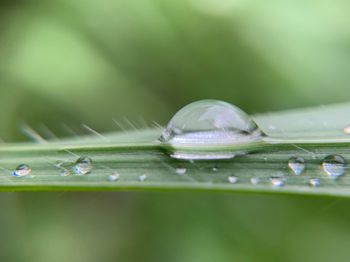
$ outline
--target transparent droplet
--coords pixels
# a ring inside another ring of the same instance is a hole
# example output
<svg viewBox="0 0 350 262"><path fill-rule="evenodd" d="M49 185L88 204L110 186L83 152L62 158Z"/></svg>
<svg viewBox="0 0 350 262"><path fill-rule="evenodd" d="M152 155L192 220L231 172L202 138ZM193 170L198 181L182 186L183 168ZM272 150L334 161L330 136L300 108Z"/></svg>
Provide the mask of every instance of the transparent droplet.
<svg viewBox="0 0 350 262"><path fill-rule="evenodd" d="M350 133L350 125L345 127L344 126L343 132L347 135L349 135Z"/></svg>
<svg viewBox="0 0 350 262"><path fill-rule="evenodd" d="M306 166L305 161L302 157L291 157L288 162L288 165L291 170L292 170L295 175L301 175L304 171Z"/></svg>
<svg viewBox="0 0 350 262"><path fill-rule="evenodd" d="M73 168L74 171L76 175L84 175L90 173L93 167L92 162L92 160L88 157L80 157L76 162Z"/></svg>
<svg viewBox="0 0 350 262"><path fill-rule="evenodd" d="M145 174L141 175L139 177L140 182L141 181L145 181L147 177L147 175Z"/></svg>
<svg viewBox="0 0 350 262"><path fill-rule="evenodd" d="M116 181L119 180L120 175L118 173L114 173L114 174L109 175L107 179L112 182L112 181Z"/></svg>
<svg viewBox="0 0 350 262"><path fill-rule="evenodd" d="M274 177L270 178L270 181L273 186L278 187L283 187L284 185L285 184L283 179L279 177Z"/></svg>
<svg viewBox="0 0 350 262"><path fill-rule="evenodd" d="M185 175L187 171L187 169L185 167L181 166L180 166L176 168L176 173L180 175Z"/></svg>
<svg viewBox="0 0 350 262"><path fill-rule="evenodd" d="M17 167L12 174L13 176L18 177L23 177L28 175L32 171L31 167L26 164L21 164L17 166Z"/></svg>
<svg viewBox="0 0 350 262"><path fill-rule="evenodd" d="M319 187L320 185L320 180L316 178L313 178L309 180L309 185L313 187Z"/></svg>
<svg viewBox="0 0 350 262"><path fill-rule="evenodd" d="M256 177L252 177L250 180L251 184L256 185L260 183L260 178Z"/></svg>
<svg viewBox="0 0 350 262"><path fill-rule="evenodd" d="M218 172L219 168L216 166L215 165L212 169L212 171L217 172Z"/></svg>
<svg viewBox="0 0 350 262"><path fill-rule="evenodd" d="M171 156L180 159L226 159L234 157L235 152L228 152L213 150L216 146L225 146L249 143L261 139L263 134L256 124L248 115L238 108L228 103L215 100L204 100L192 103L186 106L176 113L163 132L159 140L174 149Z"/></svg>
<svg viewBox="0 0 350 262"><path fill-rule="evenodd" d="M330 176L332 178L337 178L345 174L346 163L345 159L342 156L338 155L330 155L326 157L325 157L322 162L322 167L326 174Z"/></svg>
<svg viewBox="0 0 350 262"><path fill-rule="evenodd" d="M232 184L234 184L238 182L238 178L234 176L229 176L228 178L228 182Z"/></svg>

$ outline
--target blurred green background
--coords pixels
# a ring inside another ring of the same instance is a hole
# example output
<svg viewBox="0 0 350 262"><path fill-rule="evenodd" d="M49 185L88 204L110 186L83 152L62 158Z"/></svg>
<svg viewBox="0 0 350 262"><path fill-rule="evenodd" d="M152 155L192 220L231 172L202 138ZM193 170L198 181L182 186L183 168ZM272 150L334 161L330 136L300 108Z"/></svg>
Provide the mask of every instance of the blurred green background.
<svg viewBox="0 0 350 262"><path fill-rule="evenodd" d="M87 133L80 124L86 124L103 133L118 130L112 120L117 120L128 128L126 118L140 128L155 121L164 125L175 111L191 101L209 98L225 100L237 105L249 113L253 113L346 101L350 100L349 82L350 78L350 2L343 0L326 1L190 0L99 0L54 0L50 1L30 0L0 1L0 137L7 142L21 141L25 139L18 126L25 122L48 137L47 127L60 137ZM2 193L0 202L2 213L0 217L1 261L210 261L348 261L347 246L350 242L349 211L347 207L350 201L346 199L201 193Z"/></svg>

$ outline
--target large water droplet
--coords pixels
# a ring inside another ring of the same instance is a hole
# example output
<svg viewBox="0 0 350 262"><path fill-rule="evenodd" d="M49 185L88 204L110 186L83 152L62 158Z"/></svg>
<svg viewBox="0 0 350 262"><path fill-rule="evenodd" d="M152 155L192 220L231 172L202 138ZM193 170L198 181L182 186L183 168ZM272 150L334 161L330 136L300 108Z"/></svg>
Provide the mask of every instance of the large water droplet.
<svg viewBox="0 0 350 262"><path fill-rule="evenodd" d="M93 168L92 161L89 157L80 157L76 162L73 168L74 171L76 175L84 175L89 173L92 169Z"/></svg>
<svg viewBox="0 0 350 262"><path fill-rule="evenodd" d="M16 177L20 177L27 176L32 171L31 167L25 164L21 164L17 166L17 167L12 174L12 175Z"/></svg>
<svg viewBox="0 0 350 262"><path fill-rule="evenodd" d="M234 152L216 152L213 148L220 146L225 146L241 144L252 142L260 139L263 134L254 121L248 115L238 108L228 103L215 100L204 100L192 103L186 106L176 113L163 132L159 140L167 145L170 145L174 150L170 156L181 159L225 159L234 157ZM196 152L190 152L192 148Z"/></svg>
<svg viewBox="0 0 350 262"><path fill-rule="evenodd" d="M292 170L295 175L301 175L305 169L306 165L305 164L305 160L301 157L291 157L288 162L288 165L291 170Z"/></svg>
<svg viewBox="0 0 350 262"><path fill-rule="evenodd" d="M345 171L346 163L345 159L341 156L339 155L330 155L326 157L325 157L322 163L322 167L326 174L330 176L332 178L337 178L340 176L344 175Z"/></svg>

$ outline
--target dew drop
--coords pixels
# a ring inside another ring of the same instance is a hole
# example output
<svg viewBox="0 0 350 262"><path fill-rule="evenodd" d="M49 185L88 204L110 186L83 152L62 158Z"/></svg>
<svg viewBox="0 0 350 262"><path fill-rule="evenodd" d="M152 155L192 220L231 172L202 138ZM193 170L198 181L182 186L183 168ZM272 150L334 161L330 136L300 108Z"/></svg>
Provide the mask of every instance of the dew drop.
<svg viewBox="0 0 350 262"><path fill-rule="evenodd" d="M260 178L256 177L252 177L250 180L251 184L256 185L260 183Z"/></svg>
<svg viewBox="0 0 350 262"><path fill-rule="evenodd" d="M228 103L216 100L202 100L190 104L178 111L169 123L159 139L162 142L167 146L172 148L171 156L180 159L227 159L235 157L235 152L218 152L214 150L215 146L225 146L249 143L261 139L263 134L256 124L247 114L237 107ZM190 148L196 148L193 150Z"/></svg>
<svg viewBox="0 0 350 262"><path fill-rule="evenodd" d="M212 169L212 171L217 172L219 171L219 168L216 166L215 165Z"/></svg>
<svg viewBox="0 0 350 262"><path fill-rule="evenodd" d="M313 178L309 180L309 185L313 187L319 187L320 185L320 180L316 178Z"/></svg>
<svg viewBox="0 0 350 262"><path fill-rule="evenodd" d="M306 166L305 161L302 157L291 157L288 162L289 169L290 168L293 172L294 174L299 176L300 175L304 172Z"/></svg>
<svg viewBox="0 0 350 262"><path fill-rule="evenodd" d="M139 177L140 182L141 181L145 181L147 177L147 175L145 174L141 175Z"/></svg>
<svg viewBox="0 0 350 262"><path fill-rule="evenodd" d="M343 175L344 175L345 171L346 163L345 159L341 156L339 155L330 155L326 157L325 157L323 161L322 162L322 167L325 173L332 178L336 178L335 179Z"/></svg>
<svg viewBox="0 0 350 262"><path fill-rule="evenodd" d="M18 177L23 177L28 175L32 171L31 167L25 164L21 164L17 166L17 167L12 174L13 176Z"/></svg>
<svg viewBox="0 0 350 262"><path fill-rule="evenodd" d="M107 179L107 180L112 182L115 181L119 180L120 175L118 173L114 173L114 174L109 175Z"/></svg>
<svg viewBox="0 0 350 262"><path fill-rule="evenodd" d="M92 162L92 160L88 157L80 157L75 163L73 169L76 175L84 175L90 173L93 167Z"/></svg>
<svg viewBox="0 0 350 262"><path fill-rule="evenodd" d="M274 177L270 178L270 181L273 186L278 187L282 187L284 186L284 182L282 178L277 177Z"/></svg>
<svg viewBox="0 0 350 262"><path fill-rule="evenodd" d="M232 184L234 184L238 182L238 178L235 176L229 176L228 178L228 182Z"/></svg>
<svg viewBox="0 0 350 262"><path fill-rule="evenodd" d="M181 166L180 166L176 168L176 173L179 175L185 175L187 171L187 169L185 167Z"/></svg>

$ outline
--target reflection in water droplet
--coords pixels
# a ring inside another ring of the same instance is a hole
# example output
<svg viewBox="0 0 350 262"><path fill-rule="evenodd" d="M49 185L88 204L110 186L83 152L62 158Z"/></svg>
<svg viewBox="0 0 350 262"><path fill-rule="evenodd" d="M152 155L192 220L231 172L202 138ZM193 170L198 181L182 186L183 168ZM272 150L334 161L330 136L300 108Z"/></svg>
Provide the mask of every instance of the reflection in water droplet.
<svg viewBox="0 0 350 262"><path fill-rule="evenodd" d="M343 132L348 135L350 134L350 125L345 127L344 126Z"/></svg>
<svg viewBox="0 0 350 262"><path fill-rule="evenodd" d="M108 176L107 180L113 182L111 181L115 181L119 180L120 175L118 173L114 173L114 174Z"/></svg>
<svg viewBox="0 0 350 262"><path fill-rule="evenodd" d="M260 183L260 178L256 177L254 177L250 179L251 184L256 185Z"/></svg>
<svg viewBox="0 0 350 262"><path fill-rule="evenodd" d="M185 167L180 166L176 168L176 173L180 175L182 175L186 174L187 171Z"/></svg>
<svg viewBox="0 0 350 262"><path fill-rule="evenodd" d="M92 160L88 157L80 157L76 162L73 168L74 171L76 175L84 175L90 173L93 167L92 162Z"/></svg>
<svg viewBox="0 0 350 262"><path fill-rule="evenodd" d="M148 175L144 174L139 176L139 180L142 181L146 180L147 176Z"/></svg>
<svg viewBox="0 0 350 262"><path fill-rule="evenodd" d="M319 187L320 185L320 180L316 178L313 178L309 180L309 185L313 187Z"/></svg>
<svg viewBox="0 0 350 262"><path fill-rule="evenodd" d="M229 176L228 178L228 182L232 184L234 184L238 182L238 178L234 176Z"/></svg>
<svg viewBox="0 0 350 262"><path fill-rule="evenodd" d="M344 175L345 171L346 163L345 159L341 156L339 155L330 155L326 157L325 157L322 163L322 167L326 174L330 176L332 178L337 178L343 175Z"/></svg>
<svg viewBox="0 0 350 262"><path fill-rule="evenodd" d="M271 184L274 186L278 187L282 187L284 186L284 182L282 178L276 177L272 177L271 179L270 177Z"/></svg>
<svg viewBox="0 0 350 262"><path fill-rule="evenodd" d="M167 127L163 132L159 140L165 144L172 147L174 151L170 156L181 159L225 159L234 157L234 152L217 152L214 150L210 151L210 148L217 146L223 146L242 144L247 143L261 139L263 134L254 121L248 115L238 108L228 103L215 100L204 100L192 103L186 106L176 113L169 123ZM194 148L192 153L191 148Z"/></svg>
<svg viewBox="0 0 350 262"><path fill-rule="evenodd" d="M12 174L12 175L16 177L20 177L27 176L32 171L31 167L25 164L21 164L17 166L17 167Z"/></svg>
<svg viewBox="0 0 350 262"><path fill-rule="evenodd" d="M71 172L69 170L65 169L61 171L60 176L64 176L63 177L71 175Z"/></svg>
<svg viewBox="0 0 350 262"><path fill-rule="evenodd" d="M295 175L301 175L304 171L306 166L305 164L305 160L301 157L291 157L288 162L288 165L291 170L292 170Z"/></svg>

